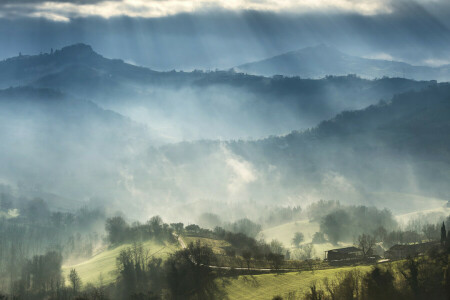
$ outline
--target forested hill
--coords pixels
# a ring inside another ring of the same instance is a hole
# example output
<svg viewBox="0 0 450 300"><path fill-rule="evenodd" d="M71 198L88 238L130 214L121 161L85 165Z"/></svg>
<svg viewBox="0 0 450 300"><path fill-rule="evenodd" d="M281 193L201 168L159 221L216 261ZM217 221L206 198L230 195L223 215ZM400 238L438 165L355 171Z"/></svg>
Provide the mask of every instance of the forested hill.
<svg viewBox="0 0 450 300"><path fill-rule="evenodd" d="M144 76L150 76L156 72L124 63L121 59L108 59L95 52L89 45L81 44L76 44L48 53L42 53L38 55L22 55L4 60L0 62L0 72L1 86L5 87L25 84L46 76L74 68L84 68L92 70L98 70L109 74L113 73L120 74L125 77L128 76L131 78L138 79Z"/></svg>
<svg viewBox="0 0 450 300"><path fill-rule="evenodd" d="M29 85L34 87L55 89L77 98L84 98L92 101L103 108L109 109L126 116L138 122L144 123L172 141L208 139L262 138L271 135L285 134L293 130L310 128L344 110L360 109L377 102L381 99L390 99L393 95L412 90L419 90L433 83L433 81L416 81L399 78L383 78L375 80L366 80L353 75L340 77L328 76L320 80L278 76L271 78L227 71L158 72L129 64L120 60L106 58L97 53L89 45L77 44L48 53L37 55L23 55L0 62L0 87Z"/></svg>
<svg viewBox="0 0 450 300"><path fill-rule="evenodd" d="M41 57L56 56L38 68L53 68L56 73L29 82L33 87L7 89L0 93L0 135L1 180L13 186L18 182L67 198L83 200L91 199L130 212L145 212L151 208L161 214L177 214L188 219L191 206L201 206L203 211L232 203L239 205L253 201L262 205L281 204L301 204L320 199L333 199L345 202L369 202L378 206L395 203L386 193L405 193L447 198L449 193L448 112L449 86L433 82L419 82L397 78L366 80L354 76L330 77L319 80L280 77L268 78L228 72L176 72L158 73L100 57L87 46L73 46ZM146 77L191 78L164 86L159 84L141 84ZM67 56L72 57L71 50L81 54L68 65L59 65L56 58L69 50ZM126 67L113 69L110 64L126 65L132 74L145 74L135 80L122 71ZM64 69L78 68L89 71L93 78ZM184 140L189 142L162 145L173 133L175 141ZM362 110L355 110L379 102L382 97L385 101ZM32 61L39 57L17 58ZM258 206L253 203L247 207L257 210ZM340 113L345 107L348 112Z"/></svg>
<svg viewBox="0 0 450 300"><path fill-rule="evenodd" d="M288 199L297 195L335 199L366 201L380 205L389 204L394 207L396 199L388 198L385 193L394 192L427 195L446 199L450 193L448 185L450 178L450 121L447 117L450 113L450 84L440 84L418 92L410 92L396 96L390 101L371 106L363 110L344 112L310 130L293 132L285 136L275 137L254 141L214 142L183 143L176 145L163 146L162 150L171 162L184 167L194 165L209 168L205 165L213 154L227 148L228 156L240 162L242 167L253 175L242 190L261 200L267 198Z"/></svg>
<svg viewBox="0 0 450 300"><path fill-rule="evenodd" d="M102 109L90 101L71 97L53 90L23 87L0 90L0 165L1 184L18 184L31 191L30 197L37 197L51 192L63 199L75 199L81 202L91 195L106 196L108 188L116 187L120 178L120 171L134 152L144 151L152 141L152 133L146 128L114 112ZM61 200L55 207L74 208L79 202ZM121 191L115 190L116 195Z"/></svg>

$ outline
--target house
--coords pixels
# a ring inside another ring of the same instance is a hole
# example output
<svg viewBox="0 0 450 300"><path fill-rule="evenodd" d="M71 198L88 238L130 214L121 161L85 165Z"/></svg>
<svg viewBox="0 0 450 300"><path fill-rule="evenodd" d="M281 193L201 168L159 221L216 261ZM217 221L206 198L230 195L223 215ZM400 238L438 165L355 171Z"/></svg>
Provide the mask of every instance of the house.
<svg viewBox="0 0 450 300"><path fill-rule="evenodd" d="M333 249L325 252L325 259L329 261L339 261L350 260L348 261L354 260L358 260L362 259L364 255L362 250L355 247L347 247L345 248Z"/></svg>
<svg viewBox="0 0 450 300"><path fill-rule="evenodd" d="M423 254L434 247L439 247L439 242L434 241L432 242L423 243L415 244L398 244L393 246L386 251L384 255L386 259L403 259L409 256L415 256Z"/></svg>

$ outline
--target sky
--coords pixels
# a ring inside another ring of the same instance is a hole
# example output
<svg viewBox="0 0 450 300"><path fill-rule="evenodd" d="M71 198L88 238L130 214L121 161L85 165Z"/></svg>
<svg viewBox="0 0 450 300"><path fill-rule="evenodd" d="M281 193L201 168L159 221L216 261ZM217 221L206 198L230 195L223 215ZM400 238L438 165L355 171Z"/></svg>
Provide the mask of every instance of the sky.
<svg viewBox="0 0 450 300"><path fill-rule="evenodd" d="M291 0L214 0L120 0L107 1L97 0L49 0L45 1L39 0L2 0L2 17L17 17L21 16L32 17L41 17L56 21L69 22L71 18L97 16L108 18L121 16L151 18L160 17L182 13L189 13L219 9L238 11L243 10L249 10L279 12L290 12L303 13L315 11L325 12L329 11L352 12L367 15L372 15L382 13L391 13L394 9L393 4L385 0L374 1L370 0Z"/></svg>
<svg viewBox="0 0 450 300"><path fill-rule="evenodd" d="M0 60L20 53L33 54L79 42L90 44L98 52L110 58L121 58L130 63L141 65L158 70L185 69L224 69L298 49L323 43L350 54L367 57L393 59L421 65L440 65L450 63L450 1L444 0L235 0L114 0L110 1L94 0L0 0Z"/></svg>

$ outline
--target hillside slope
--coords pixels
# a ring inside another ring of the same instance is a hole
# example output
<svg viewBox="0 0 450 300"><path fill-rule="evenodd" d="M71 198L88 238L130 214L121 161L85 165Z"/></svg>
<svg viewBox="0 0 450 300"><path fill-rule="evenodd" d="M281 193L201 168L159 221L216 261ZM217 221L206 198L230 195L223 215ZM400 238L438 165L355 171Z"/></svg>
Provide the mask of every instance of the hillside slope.
<svg viewBox="0 0 450 300"><path fill-rule="evenodd" d="M387 60L363 58L346 54L332 47L321 44L313 47L309 47L275 56L270 58L255 62L244 64L236 67L237 70L251 74L267 76L271 76L279 74L289 76L298 76L306 78L321 78L328 75L339 75L356 74L365 78L380 78L384 76L409 78L417 80L426 80L433 79L441 81L446 81L450 80L450 66L435 67L421 66L415 66L401 62Z"/></svg>
<svg viewBox="0 0 450 300"><path fill-rule="evenodd" d="M114 282L117 277L116 259L119 255L121 251L126 249L132 246L132 244L125 244L111 249L107 249L95 255L91 258L83 262L74 264L66 263L63 267L63 273L66 278L71 269L75 269L84 284L90 283L95 285L100 284L106 285ZM167 244L165 245L151 241L147 241L142 244L144 250L149 252L150 255L155 257L164 259L177 250L176 246Z"/></svg>
<svg viewBox="0 0 450 300"><path fill-rule="evenodd" d="M226 198L238 194L241 203L247 203L249 198L254 199L251 203L270 203L276 198L278 204L304 203L313 200L330 199L374 205L386 205L411 198L397 195L413 194L446 199L450 191L447 183L450 179L450 137L448 133L450 129L450 85L442 84L417 92L411 92L394 97L391 102L381 103L362 110L345 112L311 130L254 141L216 142L204 141L163 146L160 150L170 163L173 170L180 169L179 189L198 186L198 180L183 177L187 170L197 170L198 177L203 179L204 199L207 195L223 193ZM405 205L388 205L393 207L413 210L418 207L430 205L427 201L414 201ZM249 205L244 211L249 215L258 212ZM207 186L213 186L216 192L211 191ZM208 178L205 174L215 174Z"/></svg>
<svg viewBox="0 0 450 300"><path fill-rule="evenodd" d="M395 94L413 90L418 90L433 83L428 81L419 82L397 78L387 78L371 81L352 76L330 77L320 80L293 78L253 76L229 71L158 72L129 64L117 59L108 59L97 53L89 45L77 44L46 54L14 57L0 62L0 87L27 85L58 90L77 98L87 98L103 108L110 109L157 130L159 134L173 141L200 139L211 139L262 138L271 135L285 134L293 130L304 129L317 125L320 121L327 119L344 110L361 109L382 99L389 99Z"/></svg>
<svg viewBox="0 0 450 300"><path fill-rule="evenodd" d="M53 90L23 87L0 90L0 162L2 166L0 170L0 177L3 183L20 183L22 188L30 190L30 197L39 197L51 198L49 192L70 199L76 199L78 203L61 203L60 206L76 208L89 197L100 195L104 197L125 195L120 182L122 177L121 170L130 165L134 153L143 151L157 142L150 130L114 112L102 109L92 102L71 97Z"/></svg>

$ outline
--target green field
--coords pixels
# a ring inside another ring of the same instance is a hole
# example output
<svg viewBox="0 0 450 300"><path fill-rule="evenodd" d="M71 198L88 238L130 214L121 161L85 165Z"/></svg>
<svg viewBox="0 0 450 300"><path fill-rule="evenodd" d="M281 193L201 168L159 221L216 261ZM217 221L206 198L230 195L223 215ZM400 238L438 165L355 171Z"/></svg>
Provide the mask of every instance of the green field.
<svg viewBox="0 0 450 300"><path fill-rule="evenodd" d="M101 284L108 284L114 281L116 277L115 270L116 272L116 257L119 255L120 251L125 249L131 246L131 244L126 244L100 252L89 259L80 263L74 264L67 264L63 266L63 274L66 279L71 269L76 269L84 284L91 283L96 285ZM144 249L148 249L153 256L165 259L170 253L172 253L179 249L177 244L163 244L152 241L147 241L143 243Z"/></svg>
<svg viewBox="0 0 450 300"><path fill-rule="evenodd" d="M309 222L309 220L301 220L293 222L287 223L278 226L265 229L260 233L258 237L264 238L267 243L275 239L283 243L286 248L294 249L291 244L291 240L296 232L300 232L304 234L305 241L301 244L311 243L313 234L320 230L319 223L315 222ZM322 244L314 244L314 249L315 257L322 259L324 259L325 251L332 249L351 246L353 245L349 243L341 243L337 246L330 243L324 243Z"/></svg>
<svg viewBox="0 0 450 300"><path fill-rule="evenodd" d="M300 232L304 234L304 243L311 243L312 239L314 233L320 231L319 223L315 222L309 222L309 220L301 220L287 223L277 226L265 229L261 232L259 236L263 238L268 242L274 239L276 239L284 244L285 247L290 247L292 238L296 232Z"/></svg>
<svg viewBox="0 0 450 300"><path fill-rule="evenodd" d="M298 297L306 293L313 282L321 283L324 278L328 278L332 279L341 272L346 272L355 269L365 272L371 269L369 266L359 266L357 267L346 267L331 269L311 271L291 272L278 274L248 275L244 275L233 278L226 278L218 279L219 284L222 286L229 299L272 299L273 296L278 295L286 297L290 293L295 292ZM69 272L72 268L76 269L84 284L91 283L95 285L105 285L113 282L117 276L116 271L116 258L121 251L133 245L125 244L114 248L104 250L91 258L83 262L71 265L68 264L63 266L63 273L66 279ZM148 241L143 243L144 248L149 250L155 257L166 258L169 254L174 252L180 248L175 244L162 244L152 241ZM214 248L217 253L223 251L220 247L228 246L227 242L218 240L194 237L183 237L186 243L193 242L197 240Z"/></svg>
<svg viewBox="0 0 450 300"><path fill-rule="evenodd" d="M300 273L296 272L292 272L279 274L247 275L238 276L236 279L220 279L219 282L226 292L229 299L272 299L274 295L279 295L286 299L289 292L295 292L297 298L303 295L308 291L311 284L315 282L319 285L325 277L331 279L342 272L347 272L351 270L358 270L362 272L366 272L370 270L371 266L360 266L356 267L346 267L323 270L318 270L313 272L309 271L304 271Z"/></svg>

